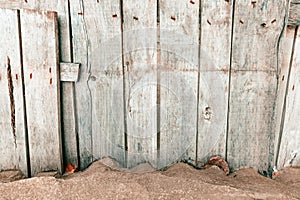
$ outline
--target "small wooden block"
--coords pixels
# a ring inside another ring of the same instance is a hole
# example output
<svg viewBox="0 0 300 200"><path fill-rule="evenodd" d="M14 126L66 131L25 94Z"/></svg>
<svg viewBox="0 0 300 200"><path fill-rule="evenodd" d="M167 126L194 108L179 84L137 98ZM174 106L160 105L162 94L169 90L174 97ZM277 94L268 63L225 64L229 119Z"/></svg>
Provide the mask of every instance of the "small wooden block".
<svg viewBox="0 0 300 200"><path fill-rule="evenodd" d="M296 26L300 25L300 2L299 0L295 0L290 3L289 15L288 24L288 25L292 26Z"/></svg>
<svg viewBox="0 0 300 200"><path fill-rule="evenodd" d="M76 63L60 63L60 81L71 82L77 82L79 74L79 68L80 64Z"/></svg>

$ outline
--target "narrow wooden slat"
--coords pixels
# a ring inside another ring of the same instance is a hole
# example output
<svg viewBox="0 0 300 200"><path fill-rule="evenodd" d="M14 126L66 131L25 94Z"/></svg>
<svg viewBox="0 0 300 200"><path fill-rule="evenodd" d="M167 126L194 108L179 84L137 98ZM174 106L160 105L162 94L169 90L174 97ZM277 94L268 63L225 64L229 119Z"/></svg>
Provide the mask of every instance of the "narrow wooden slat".
<svg viewBox="0 0 300 200"><path fill-rule="evenodd" d="M42 171L57 170L62 173L62 158L61 135L59 79L58 60L58 45L57 14L54 12L50 12L27 10L21 10L21 30L23 57L24 78L25 86L25 93L29 142L30 159L31 169L31 174L34 175L38 172Z"/></svg>
<svg viewBox="0 0 300 200"><path fill-rule="evenodd" d="M160 141L160 151L159 168L166 166L179 160L196 159L196 141L197 107L197 92L198 72L199 28L199 1L179 1L181 0L172 1L162 0L160 3L160 33L161 61L159 70L160 76Z"/></svg>
<svg viewBox="0 0 300 200"><path fill-rule="evenodd" d="M254 2L244 1L236 1L234 20L232 61L230 101L228 137L228 160L230 165L235 169L244 166L250 166L260 170L263 173L270 171L273 161L274 147L274 140L273 123L272 119L276 97L277 81L277 45L284 25L285 6L285 2L281 1L258 1Z"/></svg>
<svg viewBox="0 0 300 200"><path fill-rule="evenodd" d="M70 5L72 29L74 40L74 62L81 63L79 79L75 84L76 92L76 101L78 124L78 131L79 139L81 168L84 168L90 164L92 160L100 159L104 156L109 156L114 158L119 162L124 164L125 147L124 146L124 124L123 101L122 55L121 30L121 18L119 1L116 0L112 1L106 1L96 2L70 1Z"/></svg>
<svg viewBox="0 0 300 200"><path fill-rule="evenodd" d="M198 141L198 160L202 164L207 161L208 157L215 155L219 155L225 158L226 139L227 117L229 69L230 65L231 25L232 3L220 0L218 1L202 1L201 5L202 9L201 18L201 45L200 60L199 113L198 131L199 136Z"/></svg>
<svg viewBox="0 0 300 200"><path fill-rule="evenodd" d="M286 105L285 118L282 136L281 142L281 146L278 161L278 167L280 168L284 166L300 166L300 130L299 119L300 107L299 103L300 99L300 78L299 80L300 72L300 32L298 27L297 36L295 41L295 45L290 74L290 79L288 84Z"/></svg>
<svg viewBox="0 0 300 200"><path fill-rule="evenodd" d="M24 112L21 69L20 46L18 23L18 14L16 10L10 10L0 9L0 19L4 20L0 24L0 89L1 93L0 98L0 153L1 157L0 166L0 170L16 169L20 169L25 176L28 176L26 154L25 133Z"/></svg>
<svg viewBox="0 0 300 200"><path fill-rule="evenodd" d="M132 167L140 163L148 162L154 167L156 167L156 157L157 153L156 149L157 117L156 95L157 87L157 51L156 44L157 33L156 29L157 25L156 15L157 15L156 0L148 1L131 0L123 2L124 24L123 45L124 43L124 63L126 64L125 81L125 90L126 94L125 98L126 106L127 130L128 140L128 168Z"/></svg>
<svg viewBox="0 0 300 200"><path fill-rule="evenodd" d="M275 148L274 161L275 159L274 165L277 165L281 144L282 134L282 130L284 123L285 112L284 109L286 89L289 77L289 69L291 58L293 46L294 37L295 33L295 27L289 26L288 26L284 32L281 39L279 49L279 58L278 62L281 64L280 67L279 75L278 80L278 89L276 103L275 114L274 112L275 118L274 116L275 125L274 127L276 132L275 139Z"/></svg>

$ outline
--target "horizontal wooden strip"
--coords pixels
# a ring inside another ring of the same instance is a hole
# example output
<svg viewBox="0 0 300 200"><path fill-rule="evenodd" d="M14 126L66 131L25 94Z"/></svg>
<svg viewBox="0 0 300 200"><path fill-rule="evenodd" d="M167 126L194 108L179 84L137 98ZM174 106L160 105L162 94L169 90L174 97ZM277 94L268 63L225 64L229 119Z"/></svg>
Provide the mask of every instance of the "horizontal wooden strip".
<svg viewBox="0 0 300 200"><path fill-rule="evenodd" d="M60 81L71 82L77 82L79 74L79 68L80 64L76 63L60 63Z"/></svg>
<svg viewBox="0 0 300 200"><path fill-rule="evenodd" d="M289 17L288 21L288 25L295 26L296 26L300 25L300 2L296 1L298 2L291 2L290 4Z"/></svg>

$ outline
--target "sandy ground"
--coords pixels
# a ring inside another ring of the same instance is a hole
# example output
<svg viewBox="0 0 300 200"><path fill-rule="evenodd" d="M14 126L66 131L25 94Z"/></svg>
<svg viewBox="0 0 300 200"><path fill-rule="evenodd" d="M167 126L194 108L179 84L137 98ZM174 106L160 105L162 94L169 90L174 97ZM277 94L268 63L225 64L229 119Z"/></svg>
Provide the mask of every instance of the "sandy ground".
<svg viewBox="0 0 300 200"><path fill-rule="evenodd" d="M197 170L190 166L183 163L178 163L163 171L156 171L145 173L134 173L116 170L117 166L113 169L103 164L111 161L104 160L93 163L87 170L70 175L57 178L52 177L54 173L46 173L42 174L38 177L10 182L12 180L19 179L21 175L17 172L0 172L0 199L143 199L246 199L300 199L300 168L287 168L280 172L280 175L274 180L261 176L254 169L242 169L227 176L223 171L216 167L204 170ZM147 165L141 165L132 170L136 172L150 170Z"/></svg>

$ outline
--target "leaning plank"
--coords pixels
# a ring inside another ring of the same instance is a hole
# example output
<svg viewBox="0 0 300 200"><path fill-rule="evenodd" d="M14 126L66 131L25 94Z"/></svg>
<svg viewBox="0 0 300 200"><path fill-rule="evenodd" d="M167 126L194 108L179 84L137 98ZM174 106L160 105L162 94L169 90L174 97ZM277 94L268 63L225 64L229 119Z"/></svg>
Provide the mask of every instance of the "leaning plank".
<svg viewBox="0 0 300 200"><path fill-rule="evenodd" d="M72 26L72 31L74 38L74 62L81 63L79 79L75 84L78 125L79 144L81 168L84 168L90 164L92 160L100 159L105 156L110 156L125 165L124 126L123 99L122 56L121 29L121 22L120 5L118 0L111 1L107 0L103 1L72 1L70 3L70 7Z"/></svg>
<svg viewBox="0 0 300 200"><path fill-rule="evenodd" d="M156 149L157 123L157 109L156 102L157 98L156 94L157 88L157 51L156 44L157 33L156 28L157 24L156 15L156 0L150 1L129 0L123 3L124 21L123 37L124 51L124 62L126 65L126 71L124 76L125 80L125 94L127 127L128 145L128 162L127 166L130 168L140 163L148 162L154 167L156 167L156 157L157 153Z"/></svg>
<svg viewBox="0 0 300 200"><path fill-rule="evenodd" d="M200 64L199 104L198 123L198 153L197 155L199 164L204 164L211 155L219 155L225 158L226 139L227 117L229 69L230 63L231 26L232 4L224 0L212 1L206 0L201 3L202 8L201 19L201 41Z"/></svg>
<svg viewBox="0 0 300 200"><path fill-rule="evenodd" d="M298 27L297 32L297 37L295 43L294 52L291 65L290 78L288 85L287 92L286 106L283 131L282 133L281 146L278 161L278 167L291 166L300 166L300 127L299 123L300 117L299 118L300 108L300 103L299 105L300 97L300 78L299 80L300 72L300 32Z"/></svg>
<svg viewBox="0 0 300 200"><path fill-rule="evenodd" d="M275 105L277 84L277 47L284 24L285 6L285 1L257 1L253 2L245 1L236 1L234 20L232 58L232 71L231 71L229 120L228 135L228 153L227 157L230 165L235 169L244 166L254 167L264 173L270 171L273 160L274 138L273 123L272 119Z"/></svg>
<svg viewBox="0 0 300 200"><path fill-rule="evenodd" d="M160 149L159 168L163 167L180 160L194 160L196 157L196 140L197 108L197 94L199 50L199 1L182 1L178 0L174 1L162 0L160 3L160 45L161 49L159 71L160 81L159 85L160 95L160 142Z"/></svg>
<svg viewBox="0 0 300 200"><path fill-rule="evenodd" d="M295 33L295 27L291 26L287 26L287 27L282 36L282 38L280 42L279 50L279 58L278 62L281 63L279 72L278 83L278 89L276 102L276 106L274 114L275 125L274 127L276 132L275 139L275 144L274 148L275 152L274 157L274 166L278 164L278 159L280 151L281 145L282 134L286 109L286 94L287 86L289 78L289 71L293 46L294 37Z"/></svg>
<svg viewBox="0 0 300 200"><path fill-rule="evenodd" d="M28 177L26 154L25 134L24 113L21 66L19 33L18 26L18 14L16 10L10 10L0 9L0 19L4 20L0 24L0 89L1 93L0 98L0 153L1 157L0 162L0 171L10 169L20 169L26 177L27 175Z"/></svg>
<svg viewBox="0 0 300 200"><path fill-rule="evenodd" d="M57 14L54 12L49 12L29 10L21 10L21 31L24 75L26 107L29 142L30 159L31 169L31 174L34 175L38 172L42 171L57 170L62 173L62 153L61 142L60 109L59 79L58 60Z"/></svg>

